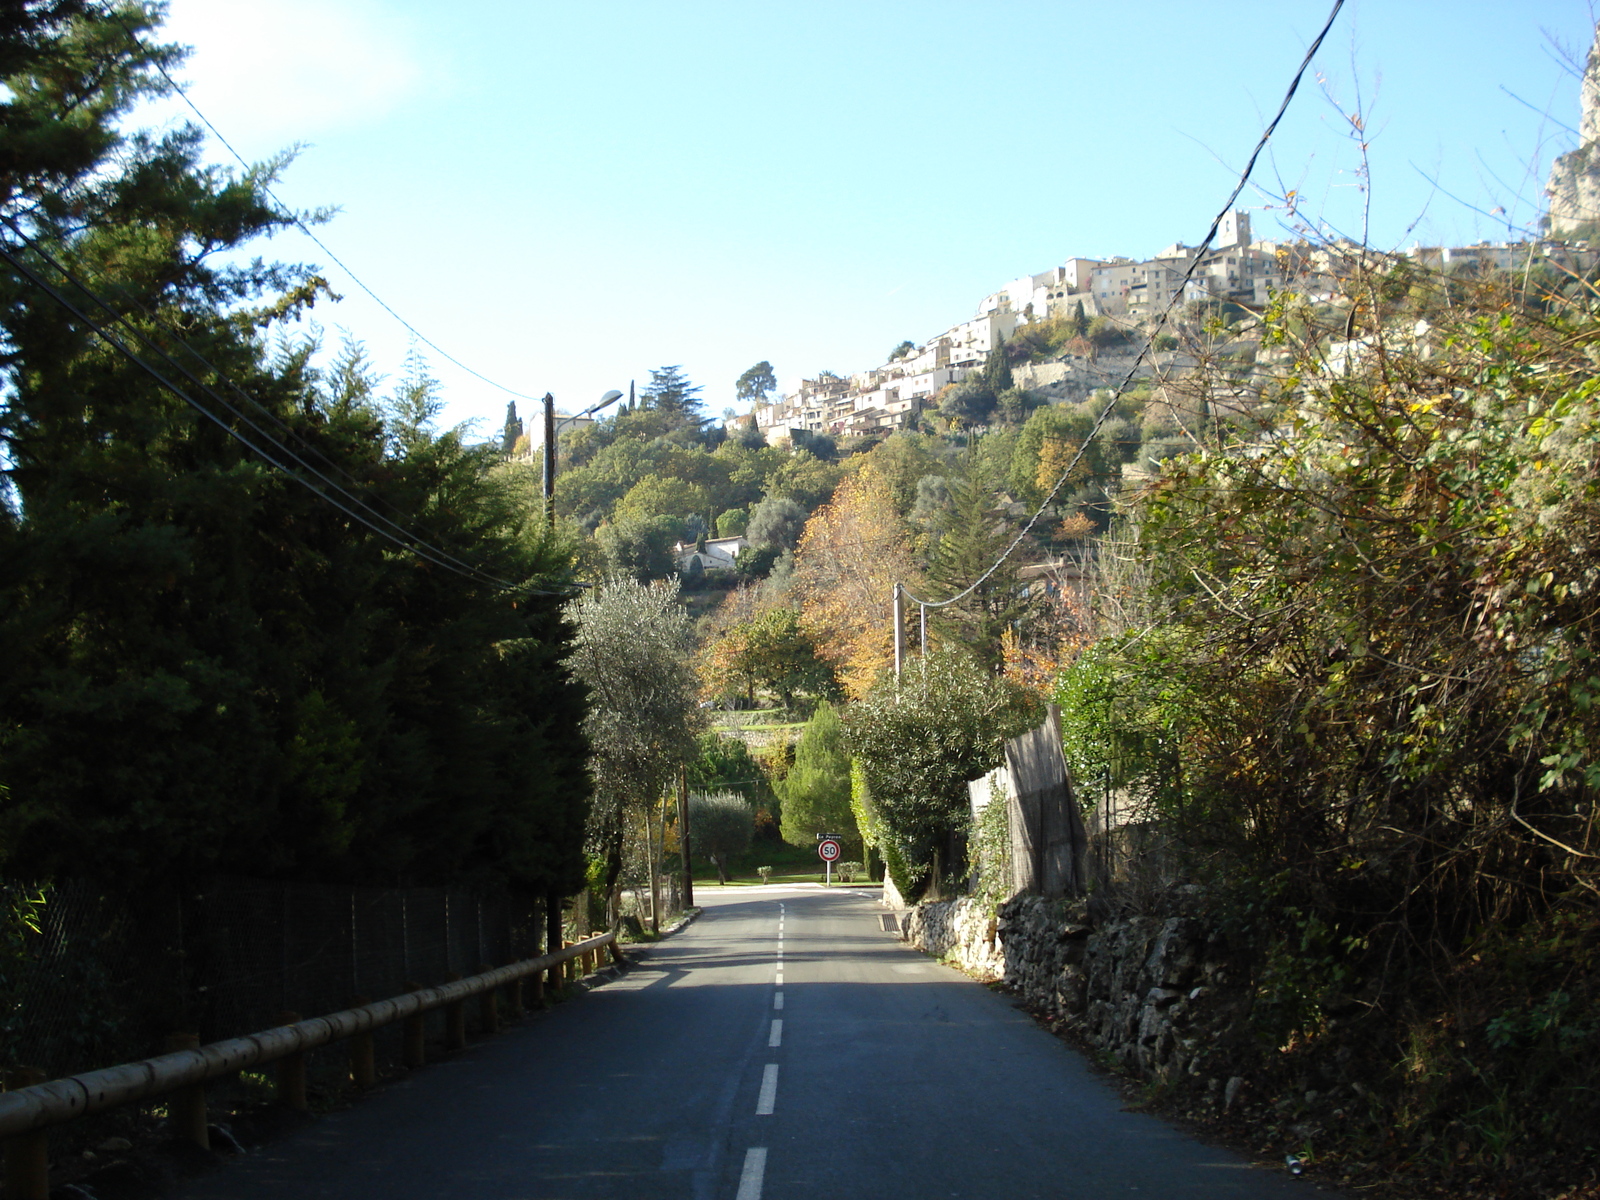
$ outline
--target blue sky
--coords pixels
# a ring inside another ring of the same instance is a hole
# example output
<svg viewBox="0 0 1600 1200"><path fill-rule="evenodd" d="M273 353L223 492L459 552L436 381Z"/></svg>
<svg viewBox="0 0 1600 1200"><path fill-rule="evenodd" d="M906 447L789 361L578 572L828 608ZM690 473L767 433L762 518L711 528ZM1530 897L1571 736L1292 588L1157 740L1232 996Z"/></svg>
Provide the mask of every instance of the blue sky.
<svg viewBox="0 0 1600 1200"><path fill-rule="evenodd" d="M921 341L968 317L984 293L1072 256L1149 255L1174 241L1199 241L1332 5L1330 0L1123 0L954 2L697 0L559 4L535 0L172 0L168 35L196 50L183 75L194 101L247 158L303 146L277 192L292 205L340 209L318 236L393 309L444 350L495 381L574 411L664 364L682 364L715 416L734 403L733 382L750 364L769 359L785 386L825 368L845 374L877 365L901 339ZM1283 236L1283 193L1297 191L1299 220L1393 247L1506 238L1506 225L1533 223L1551 156L1575 146L1579 87L1562 53L1584 57L1596 16L1586 0L1349 0L1244 198L1258 237ZM321 263L344 302L316 310L331 343L348 331L396 375L410 337L314 246L293 234L268 247L276 258ZM448 401L444 420L498 431L509 397L424 349Z"/></svg>

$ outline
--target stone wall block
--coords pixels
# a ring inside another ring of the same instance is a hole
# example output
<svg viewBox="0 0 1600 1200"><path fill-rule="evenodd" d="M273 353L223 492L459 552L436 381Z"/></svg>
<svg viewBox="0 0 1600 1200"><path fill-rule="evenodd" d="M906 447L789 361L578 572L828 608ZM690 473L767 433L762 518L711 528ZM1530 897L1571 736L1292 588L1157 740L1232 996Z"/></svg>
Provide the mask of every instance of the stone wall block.
<svg viewBox="0 0 1600 1200"><path fill-rule="evenodd" d="M1164 987L1183 988L1192 984L1198 969L1198 962L1205 943L1205 934L1196 921L1182 917L1172 917L1163 922L1153 942L1144 966L1152 982Z"/></svg>
<svg viewBox="0 0 1600 1200"><path fill-rule="evenodd" d="M1162 918L1119 914L1103 903L1091 921L1087 903L1018 896L992 911L970 898L921 905L907 914L903 924L907 942L987 977L1000 978L1029 1005L1061 1018L1091 1045L1111 1055L1136 1074L1150 1079L1209 1075L1208 1061L1223 1062L1214 1052L1219 1036L1238 1026L1249 1008L1249 997L1231 984L1228 949L1223 938L1197 915L1204 909L1198 896L1186 897Z"/></svg>

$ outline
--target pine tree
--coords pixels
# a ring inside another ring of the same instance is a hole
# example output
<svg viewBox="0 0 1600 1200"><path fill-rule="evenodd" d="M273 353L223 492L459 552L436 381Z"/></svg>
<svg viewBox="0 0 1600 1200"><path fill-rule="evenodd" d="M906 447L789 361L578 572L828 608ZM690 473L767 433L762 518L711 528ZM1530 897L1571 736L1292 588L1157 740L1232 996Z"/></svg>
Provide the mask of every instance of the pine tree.
<svg viewBox="0 0 1600 1200"><path fill-rule="evenodd" d="M997 335L994 346L986 359L982 375L984 385L989 394L996 397L1013 388L1014 384L1007 346L1003 336Z"/></svg>
<svg viewBox="0 0 1600 1200"><path fill-rule="evenodd" d="M703 389L691 383L677 364L652 370L650 385L642 397L649 407L676 418L680 424L692 426L697 429L706 422L701 412L702 404L698 397Z"/></svg>
<svg viewBox="0 0 1600 1200"><path fill-rule="evenodd" d="M930 523L937 536L926 570L937 599L958 594L979 580L1010 546L1016 535L1013 524L998 503L997 489L984 477L973 456L969 455L960 470L946 479L950 505ZM931 612L931 624L946 644L963 646L993 671L1002 663L1001 634L1026 614L1029 605L1018 578L1023 548L1017 549L963 600Z"/></svg>

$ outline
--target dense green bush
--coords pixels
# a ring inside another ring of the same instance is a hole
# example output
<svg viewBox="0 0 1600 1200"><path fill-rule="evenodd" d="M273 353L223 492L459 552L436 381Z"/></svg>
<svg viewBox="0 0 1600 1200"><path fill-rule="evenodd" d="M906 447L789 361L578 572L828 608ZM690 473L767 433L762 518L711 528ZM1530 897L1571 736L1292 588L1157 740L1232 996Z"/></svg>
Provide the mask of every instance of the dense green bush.
<svg viewBox="0 0 1600 1200"><path fill-rule="evenodd" d="M794 762L776 789L782 800L781 830L785 841L799 847L815 846L817 834L830 833L844 838L846 851L859 847L860 841L850 803L851 793L850 761L843 747L842 726L836 709L824 700L806 723L796 750Z"/></svg>
<svg viewBox="0 0 1600 1200"><path fill-rule="evenodd" d="M969 824L967 783L1000 763L1003 741L1037 724L1041 714L1035 695L985 671L961 651L941 651L908 664L901 681L885 676L866 698L846 710L844 746L859 763L869 793L886 864L907 901L919 898L929 887L937 891L964 871L966 838Z"/></svg>

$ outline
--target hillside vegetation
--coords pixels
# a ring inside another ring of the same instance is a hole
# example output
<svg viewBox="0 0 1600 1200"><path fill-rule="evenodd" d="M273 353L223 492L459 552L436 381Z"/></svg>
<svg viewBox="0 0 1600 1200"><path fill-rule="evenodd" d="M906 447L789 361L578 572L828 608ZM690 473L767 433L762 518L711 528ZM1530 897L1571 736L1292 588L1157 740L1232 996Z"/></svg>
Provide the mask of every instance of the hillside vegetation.
<svg viewBox="0 0 1600 1200"><path fill-rule="evenodd" d="M1600 1113L1600 831L1596 831L1600 676L1595 661L1600 514L1600 309L1591 283L1557 273L1441 278L1374 255L1352 272L1334 322L1291 295L1269 312L1250 402L1219 409L1215 375L1196 377L1190 416L1197 444L1132 497L1103 559L1100 636L1062 675L1057 689L1073 771L1095 794L1109 789L1179 837L1179 880L1199 882L1255 985L1240 1061L1287 1097L1341 1094L1340 1103L1288 1102L1279 1119L1358 1159L1405 1163L1466 1195L1472 1179L1493 1179L1493 1194L1534 1196L1591 1168Z"/></svg>

